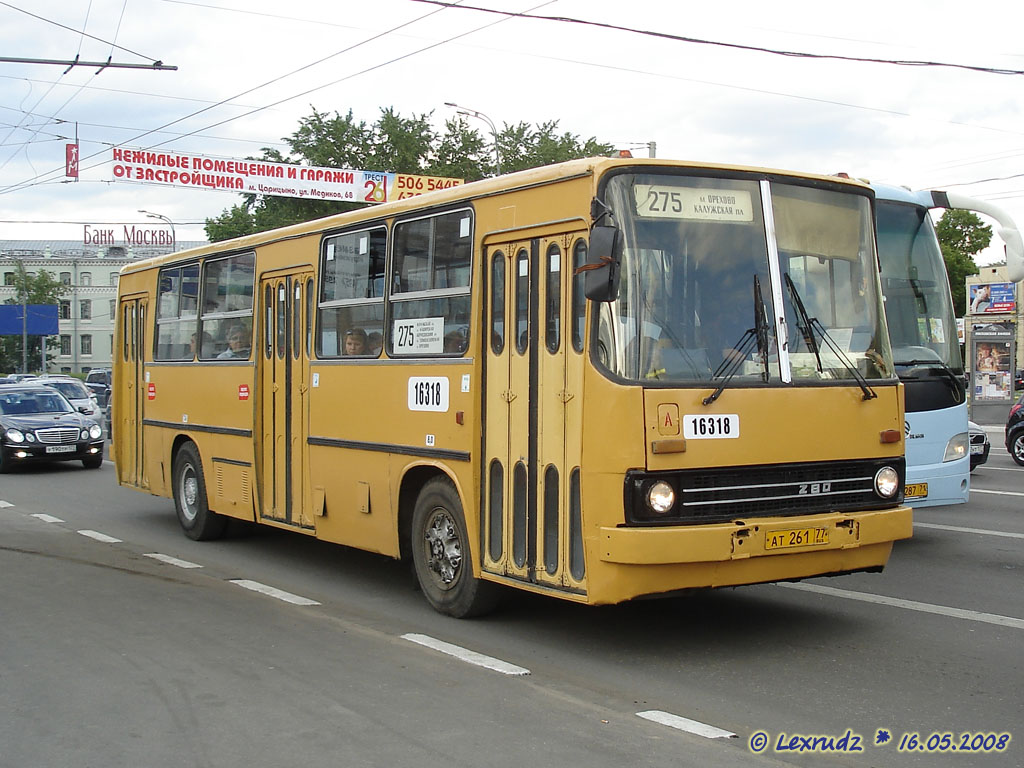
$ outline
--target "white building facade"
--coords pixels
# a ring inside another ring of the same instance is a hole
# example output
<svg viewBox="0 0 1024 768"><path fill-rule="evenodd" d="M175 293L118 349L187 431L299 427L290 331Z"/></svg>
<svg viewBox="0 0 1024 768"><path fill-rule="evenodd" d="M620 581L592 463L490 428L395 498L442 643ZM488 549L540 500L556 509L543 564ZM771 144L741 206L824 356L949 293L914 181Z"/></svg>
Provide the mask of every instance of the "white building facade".
<svg viewBox="0 0 1024 768"><path fill-rule="evenodd" d="M60 297L59 316L60 349L48 360L46 373L82 374L94 368L111 368L119 270L126 264L146 258L205 244L201 242L179 242L176 247L86 246L76 241L0 241L0 304L18 299L14 282L19 262L31 276L46 271L66 286L66 292ZM29 360L29 371L39 373L43 360Z"/></svg>

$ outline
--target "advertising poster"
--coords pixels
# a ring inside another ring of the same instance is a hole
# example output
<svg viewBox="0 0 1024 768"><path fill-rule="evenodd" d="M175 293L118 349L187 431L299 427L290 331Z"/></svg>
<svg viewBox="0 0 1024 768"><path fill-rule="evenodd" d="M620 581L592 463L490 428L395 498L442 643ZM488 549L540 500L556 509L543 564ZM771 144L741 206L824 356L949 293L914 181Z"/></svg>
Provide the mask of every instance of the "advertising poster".
<svg viewBox="0 0 1024 768"><path fill-rule="evenodd" d="M1016 311L1015 287L1013 283L983 283L969 286L969 302L968 313L973 314L1012 313Z"/></svg>
<svg viewBox="0 0 1024 768"><path fill-rule="evenodd" d="M184 152L147 150L116 147L112 149L112 177L114 181L161 185L179 188L219 190L250 194L304 198L362 203L381 203L409 198L432 191L451 188L463 184L463 179L359 170L324 168L266 161L217 158Z"/></svg>

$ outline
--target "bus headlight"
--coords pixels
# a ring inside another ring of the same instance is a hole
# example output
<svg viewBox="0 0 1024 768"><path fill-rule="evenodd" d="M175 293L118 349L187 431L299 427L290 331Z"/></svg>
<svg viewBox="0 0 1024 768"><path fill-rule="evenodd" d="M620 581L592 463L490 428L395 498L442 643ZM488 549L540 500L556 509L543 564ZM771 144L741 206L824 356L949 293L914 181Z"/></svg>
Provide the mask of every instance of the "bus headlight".
<svg viewBox="0 0 1024 768"><path fill-rule="evenodd" d="M969 438L967 432L954 435L947 444L942 462L948 462L957 460L965 457L968 453Z"/></svg>
<svg viewBox="0 0 1024 768"><path fill-rule="evenodd" d="M13 443L21 443L25 441L25 436L19 429L11 428L6 431L6 436L9 441Z"/></svg>
<svg viewBox="0 0 1024 768"><path fill-rule="evenodd" d="M874 485L876 494L885 499L891 498L895 496L899 487L899 475L897 471L891 467L886 466L878 470L874 478Z"/></svg>
<svg viewBox="0 0 1024 768"><path fill-rule="evenodd" d="M102 428L97 424L93 424L89 430L89 435L91 439L99 439L102 435Z"/></svg>
<svg viewBox="0 0 1024 768"><path fill-rule="evenodd" d="M674 490L670 484L664 481L658 481L649 487L647 494L647 505L656 514L662 515L671 510L675 502L675 494Z"/></svg>

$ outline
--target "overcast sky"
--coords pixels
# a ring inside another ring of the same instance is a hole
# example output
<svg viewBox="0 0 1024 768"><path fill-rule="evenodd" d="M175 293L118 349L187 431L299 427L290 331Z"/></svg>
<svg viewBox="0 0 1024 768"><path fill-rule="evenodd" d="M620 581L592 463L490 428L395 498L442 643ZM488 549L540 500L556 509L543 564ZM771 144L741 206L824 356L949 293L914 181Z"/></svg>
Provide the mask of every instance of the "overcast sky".
<svg viewBox="0 0 1024 768"><path fill-rule="evenodd" d="M203 221L242 201L237 193L182 190L112 181L111 147L159 148L232 158L255 156L267 145L286 151L283 141L312 110L347 113L371 124L384 106L407 116L431 113L438 129L454 112L443 103L454 102L484 113L498 124L558 120L562 130L647 155L646 142L656 141L658 157L752 165L856 176L917 189L939 187L987 200L1005 208L1024 227L1024 76L977 70L1024 70L1024 4L1021 0L810 2L747 0L692 2L688 0L466 0L461 4L630 27L634 32L548 20L516 18L407 0L196 0L0 0L0 57L172 65L177 71L63 66L0 62L0 239L82 239L83 224L154 224L137 210L157 212L174 221L178 240L204 239ZM642 31L730 44L820 55L943 63L954 66L912 66L798 57L655 37ZM80 182L64 180L64 145L77 131L82 157ZM470 123L487 136L485 122Z"/></svg>

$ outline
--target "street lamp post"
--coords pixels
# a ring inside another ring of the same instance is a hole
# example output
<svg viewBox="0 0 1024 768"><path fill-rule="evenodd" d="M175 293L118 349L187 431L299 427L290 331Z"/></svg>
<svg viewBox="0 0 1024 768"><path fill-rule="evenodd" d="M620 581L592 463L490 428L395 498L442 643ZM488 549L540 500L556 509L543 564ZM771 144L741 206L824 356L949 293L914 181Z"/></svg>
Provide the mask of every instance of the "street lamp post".
<svg viewBox="0 0 1024 768"><path fill-rule="evenodd" d="M464 115L482 120L487 123L491 131L494 142L494 148L496 163L496 174L501 176L501 168L498 141L498 134L494 122L487 116L479 111L466 108L451 102L446 102L445 106L455 109L458 114Z"/></svg>
<svg viewBox="0 0 1024 768"><path fill-rule="evenodd" d="M172 250L176 250L176 236L173 222L168 216L139 209L138 212L143 214L148 217L161 220L167 223L170 227L172 235Z"/></svg>

